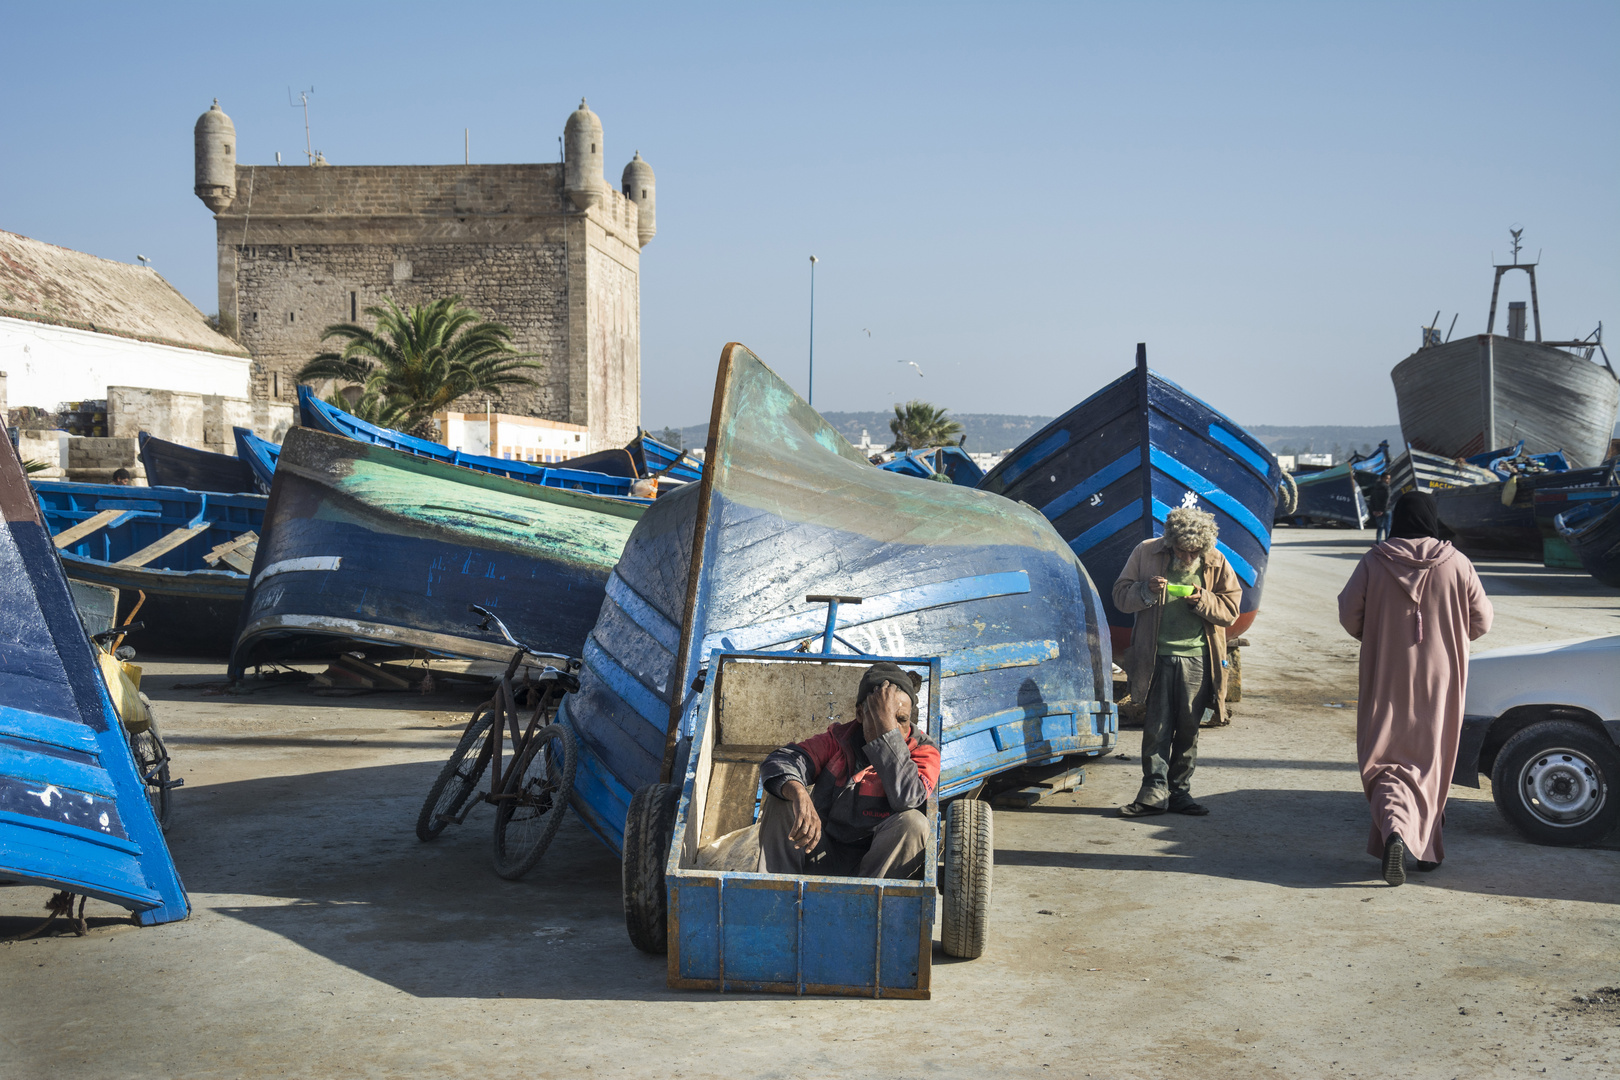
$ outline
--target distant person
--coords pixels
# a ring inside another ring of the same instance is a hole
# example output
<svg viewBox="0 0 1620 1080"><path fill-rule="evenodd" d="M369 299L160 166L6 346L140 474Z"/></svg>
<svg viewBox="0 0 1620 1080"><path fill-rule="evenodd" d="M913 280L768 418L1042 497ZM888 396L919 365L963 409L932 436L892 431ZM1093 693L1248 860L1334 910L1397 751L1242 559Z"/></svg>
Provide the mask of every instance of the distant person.
<svg viewBox="0 0 1620 1080"><path fill-rule="evenodd" d="M1218 529L1212 514L1182 506L1166 515L1164 536L1139 543L1113 587L1112 599L1119 611L1136 613L1131 645L1125 657L1132 701L1145 703L1141 757L1143 780L1136 798L1118 811L1124 817L1141 817L1169 812L1201 816L1209 810L1190 795L1200 723L1224 724L1227 682L1225 629L1238 618L1242 583L1216 545ZM1171 595L1170 586L1189 591L1187 595Z"/></svg>
<svg viewBox="0 0 1620 1080"><path fill-rule="evenodd" d="M1442 823L1461 733L1469 644L1489 631L1494 613L1471 562L1448 542L1440 540L1436 501L1430 493L1418 491L1404 494L1392 511L1390 537L1363 556L1338 599L1341 625L1361 642L1357 723L1357 748L1363 787L1373 816L1367 852L1383 861L1383 878L1394 887L1405 882L1405 855L1410 852L1419 871L1434 871L1443 860Z"/></svg>
<svg viewBox="0 0 1620 1080"><path fill-rule="evenodd" d="M133 486L133 477L130 471L123 468L118 468L112 476L112 484L120 486Z"/></svg>
<svg viewBox="0 0 1620 1080"><path fill-rule="evenodd" d="M1368 490L1366 499L1375 530L1375 545L1388 538L1388 527L1391 496L1391 479L1389 473L1385 472L1380 475L1378 479Z"/></svg>

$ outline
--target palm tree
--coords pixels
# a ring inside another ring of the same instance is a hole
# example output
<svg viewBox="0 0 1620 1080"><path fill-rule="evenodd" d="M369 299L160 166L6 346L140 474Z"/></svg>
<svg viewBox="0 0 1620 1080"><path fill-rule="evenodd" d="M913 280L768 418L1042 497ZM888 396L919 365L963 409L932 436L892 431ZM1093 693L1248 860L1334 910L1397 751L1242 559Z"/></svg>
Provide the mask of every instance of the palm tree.
<svg viewBox="0 0 1620 1080"><path fill-rule="evenodd" d="M299 380L332 379L358 386L360 397L343 406L372 422L421 435L427 434L434 414L466 395L534 381L524 371L542 366L513 348L508 327L484 320L457 295L403 309L389 298L384 306L367 307L364 312L376 321L373 330L351 322L327 326L321 340L342 339L342 350L320 353L299 371Z"/></svg>
<svg viewBox="0 0 1620 1080"><path fill-rule="evenodd" d="M961 424L946 417L947 410L913 399L903 407L897 403L894 407L895 416L889 423L895 442L887 449L902 451L942 446L953 442L964 431Z"/></svg>

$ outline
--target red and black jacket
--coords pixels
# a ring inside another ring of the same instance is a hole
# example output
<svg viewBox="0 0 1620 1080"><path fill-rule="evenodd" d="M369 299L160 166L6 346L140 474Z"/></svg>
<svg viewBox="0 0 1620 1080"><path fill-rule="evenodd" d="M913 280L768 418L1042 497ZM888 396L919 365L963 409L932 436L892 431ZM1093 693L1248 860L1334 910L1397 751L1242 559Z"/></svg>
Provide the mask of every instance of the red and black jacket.
<svg viewBox="0 0 1620 1080"><path fill-rule="evenodd" d="M923 808L937 784L941 757L937 745L913 725L910 738L896 728L878 739L863 744L862 726L858 720L830 726L825 732L770 753L760 769L764 790L780 798L783 783L796 779L809 790L827 837L843 845L865 842L892 813Z"/></svg>

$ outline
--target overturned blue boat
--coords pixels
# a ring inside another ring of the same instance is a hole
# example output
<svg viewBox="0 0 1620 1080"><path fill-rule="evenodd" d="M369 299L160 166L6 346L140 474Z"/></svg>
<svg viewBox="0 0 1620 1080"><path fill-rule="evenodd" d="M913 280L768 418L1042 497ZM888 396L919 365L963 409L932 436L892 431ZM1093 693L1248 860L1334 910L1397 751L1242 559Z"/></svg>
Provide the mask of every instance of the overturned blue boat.
<svg viewBox="0 0 1620 1080"><path fill-rule="evenodd" d="M1227 634L1236 638L1250 626L1259 608L1282 472L1271 452L1239 425L1147 366L1145 345L1138 345L1135 369L1101 389L1016 448L983 479L980 489L1032 505L1050 520L1101 588L1115 651L1128 647L1134 618L1113 608L1110 593L1132 550L1143 541L1162 534L1165 515L1178 506L1194 506L1213 514L1219 526L1219 546L1243 584L1241 615Z"/></svg>
<svg viewBox="0 0 1620 1080"><path fill-rule="evenodd" d="M227 656L248 586L246 573L268 501L258 494L223 494L175 488L80 484L42 481L33 485L39 508L69 579L119 589L119 621L128 621L139 603L138 619L146 625L140 640L145 648L168 655Z"/></svg>
<svg viewBox="0 0 1620 1080"><path fill-rule="evenodd" d="M643 508L641 503L523 482L300 427L289 432L280 455L229 671L237 679L252 665L298 657L317 658L364 647L368 656L427 655L506 660L512 652L495 630L476 630L466 613L472 602L498 613L516 635L541 651L578 656L602 604L604 584Z"/></svg>
<svg viewBox="0 0 1620 1080"><path fill-rule="evenodd" d="M0 538L0 884L40 886L103 900L130 909L144 926L186 918L190 906L82 626L48 532L10 440L0 439L0 508L5 526Z"/></svg>
<svg viewBox="0 0 1620 1080"><path fill-rule="evenodd" d="M581 751L573 804L594 834L620 853L627 808L636 789L672 775L682 743L694 730L698 679L715 651L790 650L822 637L827 608L806 598L823 593L862 598L837 607L835 649L841 654L940 656L943 723L940 799L1030 782L1025 767L1063 770L1068 763L1106 753L1118 740L1101 597L1064 541L1040 515L1011 501L952 484L925 483L876 468L748 349L732 343L722 353L702 482L660 497L638 523L606 587L606 601L585 645L580 690L564 699L558 718L574 731Z"/></svg>
<svg viewBox="0 0 1620 1080"><path fill-rule="evenodd" d="M437 443L363 421L318 398L308 386L298 387L302 426L460 467L544 486L567 488L611 496L630 497L634 480L661 475L673 481L695 480L701 468L674 449L643 436L625 450L613 450L570 461L564 467L465 453Z"/></svg>
<svg viewBox="0 0 1620 1080"><path fill-rule="evenodd" d="M945 476L951 483L969 487L976 487L986 474L960 446L944 446L935 448L907 451L880 466L887 471L928 479L938 476Z"/></svg>

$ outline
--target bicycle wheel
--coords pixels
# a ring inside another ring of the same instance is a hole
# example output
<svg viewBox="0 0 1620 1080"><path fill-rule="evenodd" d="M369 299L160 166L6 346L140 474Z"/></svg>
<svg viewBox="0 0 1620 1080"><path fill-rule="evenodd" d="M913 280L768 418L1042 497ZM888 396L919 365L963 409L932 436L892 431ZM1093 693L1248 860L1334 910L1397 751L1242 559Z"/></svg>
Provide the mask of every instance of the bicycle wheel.
<svg viewBox="0 0 1620 1080"><path fill-rule="evenodd" d="M577 745L570 731L555 722L537 731L523 748L502 794L511 796L498 802L494 835L494 864L497 874L509 880L518 880L538 863L559 828L571 794L578 758Z"/></svg>
<svg viewBox="0 0 1620 1080"><path fill-rule="evenodd" d="M437 837L472 796L488 766L493 754L493 743L483 737L490 727L495 714L487 704L477 710L454 750L430 788L416 822L416 834L421 841L428 841ZM468 760L476 745L477 753Z"/></svg>
<svg viewBox="0 0 1620 1080"><path fill-rule="evenodd" d="M144 786L146 795L161 830L166 833L170 823L170 780L169 757L154 724L143 731L130 734L128 738L138 774Z"/></svg>

